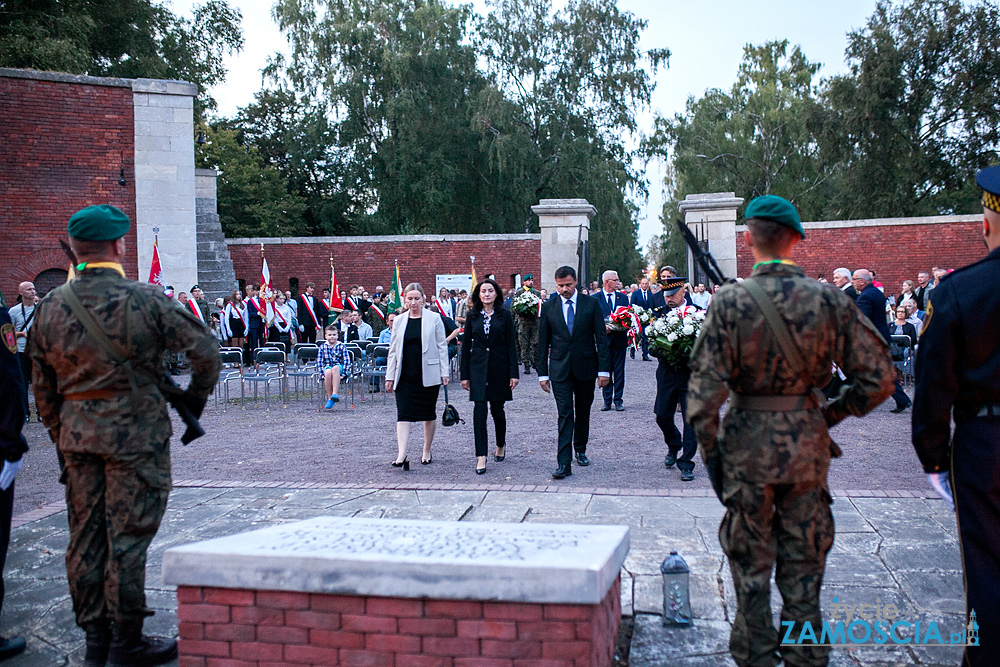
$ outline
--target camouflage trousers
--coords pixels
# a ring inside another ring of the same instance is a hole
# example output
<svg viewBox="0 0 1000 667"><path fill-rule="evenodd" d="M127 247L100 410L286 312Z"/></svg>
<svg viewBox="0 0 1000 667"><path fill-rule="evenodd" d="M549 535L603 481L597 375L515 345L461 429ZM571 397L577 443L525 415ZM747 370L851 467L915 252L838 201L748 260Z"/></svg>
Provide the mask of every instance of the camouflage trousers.
<svg viewBox="0 0 1000 667"><path fill-rule="evenodd" d="M145 575L147 551L158 530L165 511L169 492L169 481L164 489L162 463L150 454L113 456L64 451L63 457L70 536L66 554L67 575L78 625L110 621L121 627L127 624L141 624L147 613L145 593ZM169 452L166 463L169 471Z"/></svg>
<svg viewBox="0 0 1000 667"><path fill-rule="evenodd" d="M773 667L783 659L788 667L828 665L829 648L804 645L781 645L772 619L770 585L772 568L776 564L775 581L783 600L781 622L794 622L791 637L798 637L804 621L809 621L819 637L822 622L819 599L826 558L834 539L834 524L830 505L832 500L823 481L795 484L761 485L728 482L726 486L726 512L719 529L720 543L729 560L738 606L730 640L730 653L739 667ZM788 626L782 625L782 637Z"/></svg>
<svg viewBox="0 0 1000 667"><path fill-rule="evenodd" d="M518 317L518 334L519 352L521 363L526 367L535 367L536 363L536 356L538 337L538 322L537 318L530 318Z"/></svg>

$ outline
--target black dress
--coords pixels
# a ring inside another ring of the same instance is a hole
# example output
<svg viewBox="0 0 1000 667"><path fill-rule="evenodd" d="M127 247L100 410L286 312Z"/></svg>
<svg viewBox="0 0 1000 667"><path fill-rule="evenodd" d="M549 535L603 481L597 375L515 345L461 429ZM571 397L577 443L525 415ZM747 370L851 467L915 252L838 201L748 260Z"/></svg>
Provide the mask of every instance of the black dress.
<svg viewBox="0 0 1000 667"><path fill-rule="evenodd" d="M397 421L408 422L436 421L436 408L440 387L440 383L429 387L423 386L421 325L422 319L409 318L403 336L402 354L399 380L396 390ZM425 317L430 315L425 313Z"/></svg>

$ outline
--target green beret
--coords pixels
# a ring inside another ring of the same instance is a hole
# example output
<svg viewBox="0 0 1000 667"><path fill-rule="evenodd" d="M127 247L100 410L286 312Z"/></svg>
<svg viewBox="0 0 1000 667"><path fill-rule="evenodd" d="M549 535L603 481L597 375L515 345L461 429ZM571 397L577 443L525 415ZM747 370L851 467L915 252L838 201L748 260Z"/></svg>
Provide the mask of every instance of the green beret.
<svg viewBox="0 0 1000 667"><path fill-rule="evenodd" d="M799 215L794 206L784 198L773 195L765 195L753 199L748 205L744 214L746 219L757 218L770 220L798 232L802 238L805 238L805 233L802 227Z"/></svg>
<svg viewBox="0 0 1000 667"><path fill-rule="evenodd" d="M67 230L70 237L90 241L109 241L116 240L122 237L128 232L130 224L128 216L119 209L111 205L94 205L82 209L71 216L69 220Z"/></svg>

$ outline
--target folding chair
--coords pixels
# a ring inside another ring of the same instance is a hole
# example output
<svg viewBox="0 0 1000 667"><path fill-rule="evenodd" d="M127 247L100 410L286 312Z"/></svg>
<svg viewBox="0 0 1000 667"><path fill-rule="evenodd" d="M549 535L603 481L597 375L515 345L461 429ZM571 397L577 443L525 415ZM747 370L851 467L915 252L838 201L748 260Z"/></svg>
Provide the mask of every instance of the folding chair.
<svg viewBox="0 0 1000 667"><path fill-rule="evenodd" d="M913 351L911 338L907 335L891 335L890 340L891 346L902 351L903 360L893 360L894 365L899 369L903 377L904 385L908 386L911 382L913 377Z"/></svg>
<svg viewBox="0 0 1000 667"><path fill-rule="evenodd" d="M350 359L348 367L342 370L339 390L339 394L342 398L346 389L351 392L351 397L352 407L355 406L354 394L356 381L359 371L360 356L357 349L349 347L347 349ZM317 369L318 373L317 378L317 386L323 388L319 393L319 404L321 410L326 400L324 378L325 369Z"/></svg>
<svg viewBox="0 0 1000 667"><path fill-rule="evenodd" d="M367 391L374 389L381 393L383 402L385 401L385 392L383 387L386 374L388 351L388 345L374 345L369 348L369 352L364 371L360 374Z"/></svg>
<svg viewBox="0 0 1000 667"><path fill-rule="evenodd" d="M280 394L284 398L286 386L286 361L284 352L278 349L264 347L256 350L255 361L259 369L257 375L244 375L244 381L252 383L254 387L254 402L258 399L257 387L261 382L264 386L265 402L269 404L269 390L271 383L278 382Z"/></svg>
<svg viewBox="0 0 1000 667"><path fill-rule="evenodd" d="M297 344L293 349L295 354L294 369L286 373L286 377L293 379L294 391L297 397L299 390L299 379L304 378L303 386L309 388L311 397L316 388L315 377L322 375L316 365L318 354L318 346L311 344Z"/></svg>
<svg viewBox="0 0 1000 667"><path fill-rule="evenodd" d="M264 347L268 347L280 349L284 353L287 355L287 351L286 344L280 341L269 341L265 343Z"/></svg>
<svg viewBox="0 0 1000 667"><path fill-rule="evenodd" d="M228 403L229 399L229 383L232 381L238 381L241 389L241 402L245 397L245 393L243 381L243 361L242 350L239 348L220 348L220 359L222 367L216 389L214 393L216 406L219 404L219 391L220 385L225 393L225 402Z"/></svg>

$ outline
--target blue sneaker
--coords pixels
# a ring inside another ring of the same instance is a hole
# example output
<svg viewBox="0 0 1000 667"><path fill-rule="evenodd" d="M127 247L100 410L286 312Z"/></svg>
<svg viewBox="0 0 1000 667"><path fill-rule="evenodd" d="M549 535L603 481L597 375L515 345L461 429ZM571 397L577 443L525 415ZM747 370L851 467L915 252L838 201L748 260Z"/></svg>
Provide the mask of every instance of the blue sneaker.
<svg viewBox="0 0 1000 667"><path fill-rule="evenodd" d="M338 394L335 394L331 396L330 400L334 403L339 402L340 399Z"/></svg>
<svg viewBox="0 0 1000 667"><path fill-rule="evenodd" d="M330 397L326 402L324 406L325 409L332 409L334 405L335 401L334 401L333 397Z"/></svg>

